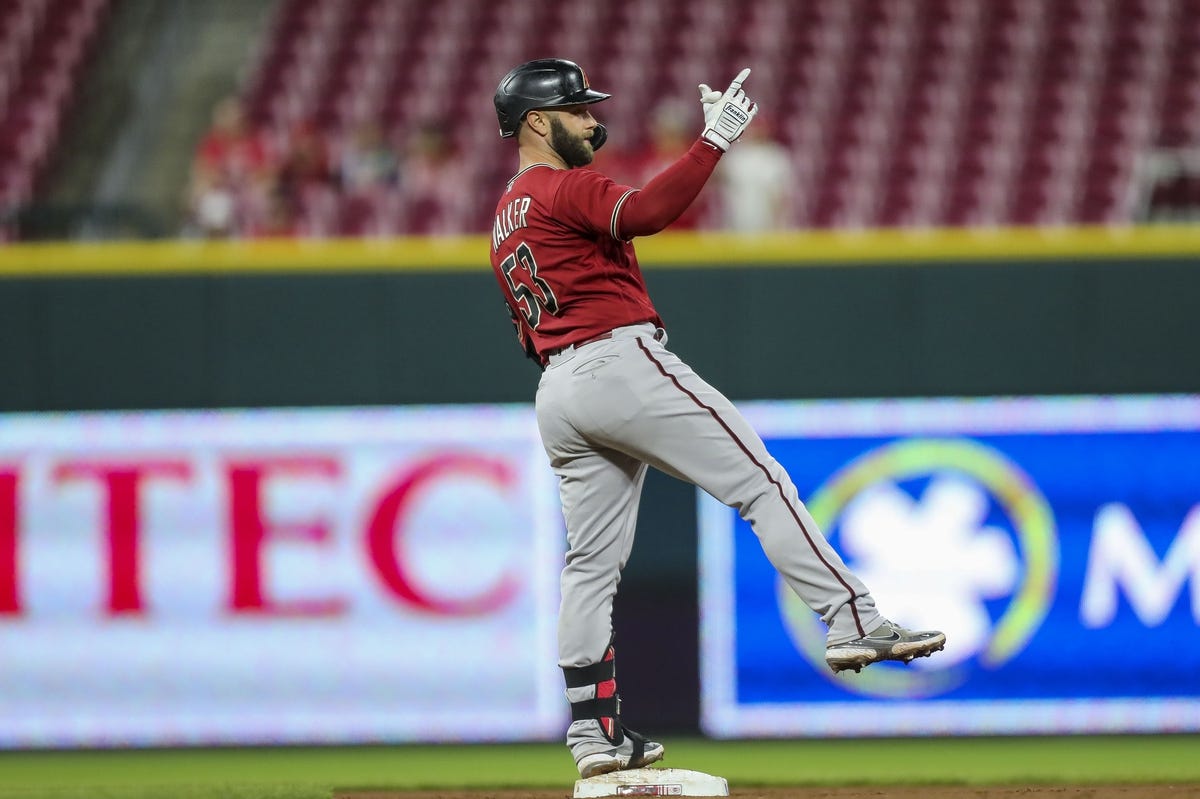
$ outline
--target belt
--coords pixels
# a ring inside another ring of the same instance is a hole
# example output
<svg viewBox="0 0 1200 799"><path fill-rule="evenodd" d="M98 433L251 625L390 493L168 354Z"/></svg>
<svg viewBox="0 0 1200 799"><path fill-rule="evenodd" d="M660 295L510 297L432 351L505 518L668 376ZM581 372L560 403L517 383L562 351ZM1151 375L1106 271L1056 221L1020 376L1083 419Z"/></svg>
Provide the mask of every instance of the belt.
<svg viewBox="0 0 1200 799"><path fill-rule="evenodd" d="M613 338L613 334L611 330L592 337L566 345L562 347L545 351L544 356L549 357L557 355L568 349L580 347L592 343Z"/></svg>
<svg viewBox="0 0 1200 799"><path fill-rule="evenodd" d="M569 349L576 348L589 344L604 340L608 340L614 338L614 332L610 330L580 341L565 345L559 348L546 350L543 354L546 358L555 356ZM653 335L654 340L659 341L663 340L665 332L662 328L657 328Z"/></svg>

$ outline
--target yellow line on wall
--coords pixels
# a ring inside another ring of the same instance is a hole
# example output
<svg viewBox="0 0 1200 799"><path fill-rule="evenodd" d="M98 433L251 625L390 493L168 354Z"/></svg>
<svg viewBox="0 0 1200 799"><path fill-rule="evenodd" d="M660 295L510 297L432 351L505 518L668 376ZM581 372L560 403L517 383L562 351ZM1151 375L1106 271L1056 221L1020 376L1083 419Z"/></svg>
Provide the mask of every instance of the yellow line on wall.
<svg viewBox="0 0 1200 799"><path fill-rule="evenodd" d="M764 235L665 233L637 241L639 260L647 267L695 266L718 267L734 264L793 266L823 264L871 264L1042 259L1071 261L1116 258L1197 258L1200 263L1200 226L1167 225L1148 227L1027 228L912 230L876 230L859 232L805 231ZM0 248L0 278L91 276L211 275L269 273L287 273L488 271L488 237L475 236L313 240L286 239L222 242L197 241L15 244Z"/></svg>
<svg viewBox="0 0 1200 799"><path fill-rule="evenodd" d="M431 270L474 270L487 268L487 241L478 235L469 237L329 240L269 239L246 241L139 241L78 244L74 243L23 244L0 248L0 276L16 277L111 276L201 274L337 272L345 270L366 271Z"/></svg>
<svg viewBox="0 0 1200 799"><path fill-rule="evenodd" d="M1101 258L1200 257L1200 226L1156 226L1152 227L1122 227L950 229L917 230L885 229L856 232L812 231L746 237L700 234L679 243L664 234L638 242L639 261L650 264L702 264L753 263L789 265L838 263L882 264L900 262L1051 259L1088 260Z"/></svg>

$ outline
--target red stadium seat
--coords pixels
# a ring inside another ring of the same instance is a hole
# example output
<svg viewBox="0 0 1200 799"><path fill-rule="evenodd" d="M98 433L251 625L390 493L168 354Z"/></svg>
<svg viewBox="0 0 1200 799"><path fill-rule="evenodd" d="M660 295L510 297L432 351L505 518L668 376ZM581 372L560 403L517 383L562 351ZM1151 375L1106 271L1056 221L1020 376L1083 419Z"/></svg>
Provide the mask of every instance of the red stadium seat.
<svg viewBox="0 0 1200 799"><path fill-rule="evenodd" d="M99 24L107 10L108 0L46 0L40 3L28 2L4 3L0 8L0 162L4 163L2 209L29 201L58 136L60 123L73 97L80 67L89 51Z"/></svg>
<svg viewBox="0 0 1200 799"><path fill-rule="evenodd" d="M596 86L615 94L597 113L609 125L614 149L646 140L655 103L695 99L695 83L719 84L744 64L755 69L748 87L816 185L802 187L807 224L970 224L1131 222L1134 162L1146 147L1200 142L1200 0L904 0L859 4L830 0L744 0L735 7L724 0L612 0L602 8L583 0L458 0L441 4L413 0L283 0L247 95L254 119L282 127L313 116L333 135L342 134L366 113L382 120L398 143L406 141L417 124L433 116L454 121L453 140L465 146L472 168L486 173L512 161L511 148L494 136L495 120L488 99L503 68L547 53L546 41L582 62ZM363 227L371 210L348 205L341 227ZM20 25L12 11L0 17L0 42ZM468 224L486 229L486 210L467 214ZM403 225L430 225L418 215L391 216ZM735 11L741 24L731 28L725 22ZM8 90L0 62L0 97ZM720 28L725 38L703 35Z"/></svg>

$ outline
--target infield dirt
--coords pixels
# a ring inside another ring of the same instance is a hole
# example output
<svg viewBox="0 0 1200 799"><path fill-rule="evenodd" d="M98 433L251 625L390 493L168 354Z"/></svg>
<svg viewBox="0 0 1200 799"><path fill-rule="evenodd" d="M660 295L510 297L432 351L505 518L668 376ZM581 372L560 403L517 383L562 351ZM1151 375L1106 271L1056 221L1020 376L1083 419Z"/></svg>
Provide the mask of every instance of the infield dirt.
<svg viewBox="0 0 1200 799"><path fill-rule="evenodd" d="M731 788L731 799L1200 799L1200 784L1148 784L1140 785L973 786L915 786L811 787ZM491 791L473 791L335 792L334 799L571 799L572 788Z"/></svg>

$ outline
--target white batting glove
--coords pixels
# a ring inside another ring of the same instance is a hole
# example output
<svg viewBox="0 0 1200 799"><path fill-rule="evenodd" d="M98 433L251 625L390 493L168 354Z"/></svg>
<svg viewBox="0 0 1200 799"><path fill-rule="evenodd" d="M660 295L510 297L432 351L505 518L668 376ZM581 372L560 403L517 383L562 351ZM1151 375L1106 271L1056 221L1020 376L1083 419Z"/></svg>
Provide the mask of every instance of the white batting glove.
<svg viewBox="0 0 1200 799"><path fill-rule="evenodd" d="M723 151L727 151L733 141L740 137L757 112L757 105L748 98L742 89L742 84L751 72L750 68L744 68L723 93L715 91L705 84L699 86L705 121L703 137Z"/></svg>

